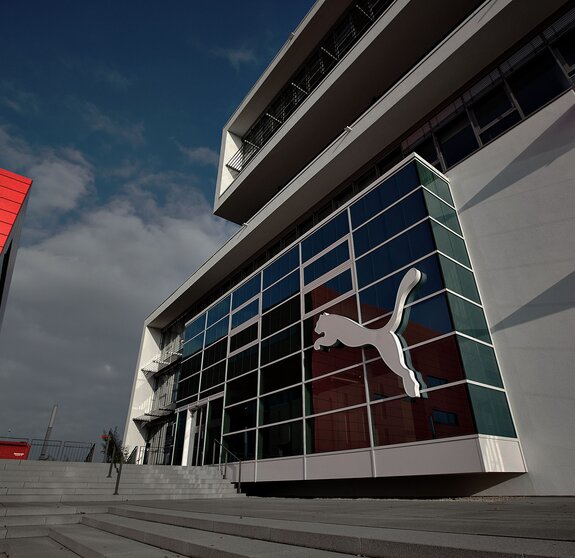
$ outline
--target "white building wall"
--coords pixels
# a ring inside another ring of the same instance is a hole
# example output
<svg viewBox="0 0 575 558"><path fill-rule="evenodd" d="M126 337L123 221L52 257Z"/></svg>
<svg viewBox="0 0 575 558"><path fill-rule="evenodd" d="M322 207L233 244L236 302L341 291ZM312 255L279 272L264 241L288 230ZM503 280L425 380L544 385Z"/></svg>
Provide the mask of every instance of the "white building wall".
<svg viewBox="0 0 575 558"><path fill-rule="evenodd" d="M515 494L560 495L575 494L575 439L573 432L575 421L575 268L575 95L571 90L550 105L457 166L448 173L458 211L499 360L502 374L529 473L515 478L491 489L493 494Z"/></svg>

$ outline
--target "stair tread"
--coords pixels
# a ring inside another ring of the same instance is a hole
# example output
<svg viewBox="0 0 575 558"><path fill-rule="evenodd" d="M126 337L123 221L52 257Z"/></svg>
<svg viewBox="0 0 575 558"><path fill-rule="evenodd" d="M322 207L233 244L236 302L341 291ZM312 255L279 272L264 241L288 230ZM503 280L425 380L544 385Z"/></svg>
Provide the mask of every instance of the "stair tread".
<svg viewBox="0 0 575 558"><path fill-rule="evenodd" d="M145 521L107 514L85 515L82 520L83 524L117 534L143 542L160 546L169 550L175 550L187 556L196 556L200 558L212 556L231 557L238 558L242 557L275 558L340 558L351 555L307 548L243 537L193 529L160 523Z"/></svg>
<svg viewBox="0 0 575 558"><path fill-rule="evenodd" d="M181 558L182 555L159 549L155 547L90 527L80 524L71 526L57 527L51 529L50 536L56 541L70 548L81 556L96 556L110 558Z"/></svg>
<svg viewBox="0 0 575 558"><path fill-rule="evenodd" d="M13 539L4 541L0 541L0 556L6 555L12 558L77 558L79 555L71 551L55 541L46 536L44 537L27 538Z"/></svg>

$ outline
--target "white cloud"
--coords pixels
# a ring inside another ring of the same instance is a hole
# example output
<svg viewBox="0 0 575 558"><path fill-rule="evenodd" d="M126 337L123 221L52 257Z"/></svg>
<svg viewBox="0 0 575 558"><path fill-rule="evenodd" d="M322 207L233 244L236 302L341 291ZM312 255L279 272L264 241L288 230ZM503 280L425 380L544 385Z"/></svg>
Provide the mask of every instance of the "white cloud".
<svg viewBox="0 0 575 558"><path fill-rule="evenodd" d="M240 47L238 48L218 48L211 51L213 55L226 59L237 71L242 64L248 64L257 62L256 56L253 50L245 47Z"/></svg>
<svg viewBox="0 0 575 558"><path fill-rule="evenodd" d="M98 81L105 83L116 89L122 90L126 89L131 85L131 81L125 76L119 72L102 64L96 66L93 72L94 78Z"/></svg>
<svg viewBox="0 0 575 558"><path fill-rule="evenodd" d="M79 108L83 113L84 118L89 127L94 131L102 132L108 135L114 139L124 141L132 145L141 145L145 143L144 127L144 123L135 123L116 121L102 111L94 103L86 102Z"/></svg>
<svg viewBox="0 0 575 558"><path fill-rule="evenodd" d="M0 379L3 395L0 410L0 424L15 435L38 437L43 434L53 404L58 402L59 408L53 439L93 441L105 428L116 426L123 429L143 322L146 316L230 237L237 227L211 215L211 208L203 195L182 175L175 173L139 174L131 179L114 198L104 204L73 214L30 244L19 248L0 341ZM24 148L23 158L32 160L38 169L48 169L53 177L72 182L65 164L56 165L49 150L37 153L22 141L8 145ZM86 172L91 172L79 152L60 153L60 157L71 165L77 165ZM91 183L87 174L82 184Z"/></svg>
<svg viewBox="0 0 575 558"><path fill-rule="evenodd" d="M36 96L30 92L24 91L16 87L14 83L10 81L2 81L0 84L0 104L20 114L36 114L39 110L39 102Z"/></svg>
<svg viewBox="0 0 575 558"><path fill-rule="evenodd" d="M177 142L176 143L180 151L186 158L188 160L193 163L197 163L204 166L213 166L217 167L219 159L218 153L210 148L201 146L199 147L189 148L184 146Z"/></svg>

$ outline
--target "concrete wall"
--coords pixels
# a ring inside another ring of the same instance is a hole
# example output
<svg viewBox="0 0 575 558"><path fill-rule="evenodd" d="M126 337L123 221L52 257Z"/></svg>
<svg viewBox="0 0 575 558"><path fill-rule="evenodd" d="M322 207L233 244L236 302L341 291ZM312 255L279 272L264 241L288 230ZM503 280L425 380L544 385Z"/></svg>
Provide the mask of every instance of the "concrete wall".
<svg viewBox="0 0 575 558"><path fill-rule="evenodd" d="M575 494L575 437L572 432L575 421L575 244L573 236L575 229L575 94L571 91L453 169L448 174L492 334L508 396L529 472L492 488L486 493L556 495Z"/></svg>

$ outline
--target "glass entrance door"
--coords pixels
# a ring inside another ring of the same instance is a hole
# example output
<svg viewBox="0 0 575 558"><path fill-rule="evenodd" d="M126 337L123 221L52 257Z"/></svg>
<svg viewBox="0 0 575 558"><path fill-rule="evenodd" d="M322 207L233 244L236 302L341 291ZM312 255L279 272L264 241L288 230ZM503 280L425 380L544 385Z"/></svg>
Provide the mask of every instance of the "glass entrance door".
<svg viewBox="0 0 575 558"><path fill-rule="evenodd" d="M207 404L191 411L192 415L192 426L193 428L192 433L193 441L191 450L192 452L190 464L194 466L202 465L203 463L205 440L205 430L207 414Z"/></svg>

